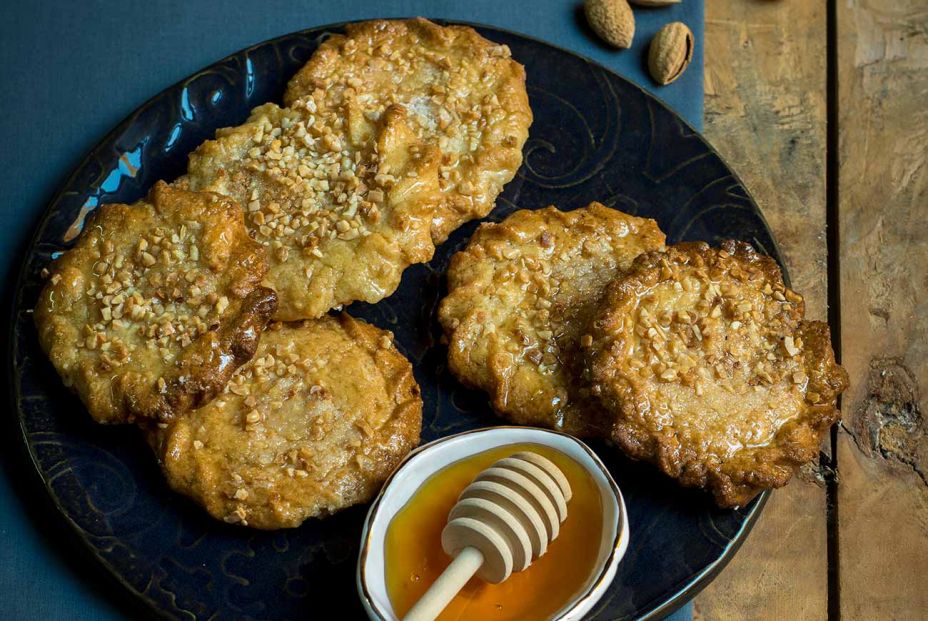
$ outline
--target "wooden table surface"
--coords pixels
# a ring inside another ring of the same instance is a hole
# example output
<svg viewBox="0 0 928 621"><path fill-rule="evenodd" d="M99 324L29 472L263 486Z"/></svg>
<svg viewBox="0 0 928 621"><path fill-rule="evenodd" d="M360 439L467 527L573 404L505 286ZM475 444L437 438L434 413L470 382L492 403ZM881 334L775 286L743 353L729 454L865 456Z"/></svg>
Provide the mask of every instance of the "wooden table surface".
<svg viewBox="0 0 928 621"><path fill-rule="evenodd" d="M706 3L706 134L753 193L781 245L794 287L805 296L809 318L829 318L837 353L852 383L842 400L843 421L823 444L820 463L803 471L789 486L774 493L755 529L731 564L696 600L695 619L923 619L928 617L928 437L924 391L928 391L928 305L928 215L928 0L712 0Z"/></svg>

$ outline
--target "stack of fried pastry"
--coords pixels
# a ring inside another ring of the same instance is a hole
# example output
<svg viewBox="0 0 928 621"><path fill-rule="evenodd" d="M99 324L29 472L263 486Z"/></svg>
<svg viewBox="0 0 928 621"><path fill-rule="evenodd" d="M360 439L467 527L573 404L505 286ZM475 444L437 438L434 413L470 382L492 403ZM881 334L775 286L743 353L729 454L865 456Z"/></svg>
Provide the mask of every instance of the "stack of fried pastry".
<svg viewBox="0 0 928 621"><path fill-rule="evenodd" d="M170 185L159 181L146 199L132 205L101 205L74 246L49 267L48 282L34 311L41 343L66 385L76 391L96 422L136 424L144 430L172 487L193 498L220 520L261 528L289 527L370 498L401 458L419 441L422 403L410 364L397 350L390 333L345 315L329 316L329 311L358 300L375 303L395 291L405 267L431 259L436 245L464 222L487 215L503 187L516 173L531 120L523 67L511 59L508 48L485 40L469 27L442 27L421 20L361 22L326 40L289 84L282 107L271 103L256 108L244 125L220 130L191 155L187 174Z"/></svg>
<svg viewBox="0 0 928 621"><path fill-rule="evenodd" d="M438 26L423 20L361 22L326 40L290 83L282 103L258 106L243 125L220 130L190 156L187 173L170 185L159 181L146 199L132 205L104 205L95 212L75 246L53 264L34 313L41 343L67 386L75 390L98 423L135 423L143 429L170 484L225 521L261 528L290 527L368 499L420 437L422 403L410 364L396 348L390 333L332 310L355 301L375 303L394 292L407 266L426 261L457 226L488 214L502 188L516 173L531 120L522 65L470 28ZM741 506L763 489L785 485L799 466L815 458L823 432L840 417L834 403L848 380L835 361L825 323L804 320L803 298L786 287L776 263L742 243L667 245L657 223L595 204L573 211L518 211L499 224L484 224L451 263L440 319L448 338L450 368L463 382L489 392L495 411L514 421L612 441L632 458L650 461L685 485L708 488L721 506Z"/></svg>
<svg viewBox="0 0 928 621"><path fill-rule="evenodd" d="M489 392L496 412L517 423L541 425L584 436L606 438L632 458L650 461L684 485L706 488L724 508L744 505L760 491L785 485L799 466L816 458L823 434L839 417L835 399L847 386L847 374L835 363L827 323L804 320L803 298L786 287L776 263L743 242L726 241L715 249L704 243L683 243L665 247L665 238L653 220L638 218L597 204L565 213L553 207L537 211L517 211L499 224L482 224L466 248L453 257L448 275L449 292L438 313L449 342L449 367L465 383Z"/></svg>

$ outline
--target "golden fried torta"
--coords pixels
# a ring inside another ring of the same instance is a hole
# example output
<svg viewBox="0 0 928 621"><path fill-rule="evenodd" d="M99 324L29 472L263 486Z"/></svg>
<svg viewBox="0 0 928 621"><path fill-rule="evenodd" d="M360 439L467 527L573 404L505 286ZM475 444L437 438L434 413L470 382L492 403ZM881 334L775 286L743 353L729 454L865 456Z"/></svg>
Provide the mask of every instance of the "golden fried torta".
<svg viewBox="0 0 928 621"><path fill-rule="evenodd" d="M139 418L165 421L206 402L221 390L236 368L252 357L262 330L276 307L275 292L259 285L267 270L264 249L247 234L241 210L231 199L215 194L186 192L158 182L147 199L132 205L104 204L90 216L76 245L49 266L50 274L36 306L35 317L40 343L67 386L77 392L96 422L125 423Z"/></svg>
<svg viewBox="0 0 928 621"><path fill-rule="evenodd" d="M594 393L614 419L612 438L632 458L650 461L685 485L707 488L723 508L745 505L761 490L785 485L799 466L816 458L822 437L839 416L835 398L847 387L847 374L835 362L827 324L804 320L803 298L786 287L776 263L743 242L726 242L718 249L699 242L672 246L664 253L647 253L638 258L630 270L609 287L589 328L591 338L587 358Z"/></svg>
<svg viewBox="0 0 928 621"><path fill-rule="evenodd" d="M346 33L329 36L291 81L285 94L285 104L296 107L301 100L321 94L329 105L349 105L365 118L377 119L397 103L407 111L413 128L424 143L437 144L441 151L440 180L441 199L432 214L432 237L438 244L465 221L485 216L493 207L496 197L514 176L522 161L522 151L532 119L525 83L524 67L512 59L508 46L492 43L467 26L440 26L422 18L409 20L376 20L346 25Z"/></svg>
<svg viewBox="0 0 928 621"><path fill-rule="evenodd" d="M194 499L217 519L263 529L296 527L307 518L326 515L370 499L406 454L419 443L423 402L409 362L396 348L389 332L344 315L290 324L274 324L263 334L256 357L238 371L223 393L211 403L162 428L149 427L147 434L172 488Z"/></svg>
<svg viewBox="0 0 928 621"><path fill-rule="evenodd" d="M589 400L588 386L580 381L577 354L590 317L604 288L642 252L662 249L665 237L653 220L635 217L594 202L585 208L563 212L554 207L516 211L500 223L482 224L465 249L453 256L448 272L448 294L441 304L438 314L449 344L449 367L462 382L488 392L496 412L515 423L543 426L585 436L606 434L608 430L599 419L599 405Z"/></svg>
<svg viewBox="0 0 928 621"><path fill-rule="evenodd" d="M187 175L177 183L194 190L214 191L237 199L246 211L246 223L252 236L268 248L269 271L265 283L277 291L280 302L275 319L290 320L321 317L330 309L359 300L374 303L391 294L399 284L403 270L411 264L427 261L433 256L430 219L438 198L437 148L424 145L413 132L406 110L392 105L371 121L351 102L335 106L324 105L321 95L301 100L288 109L270 103L256 108L244 125L217 130L216 139L205 142L190 157Z"/></svg>

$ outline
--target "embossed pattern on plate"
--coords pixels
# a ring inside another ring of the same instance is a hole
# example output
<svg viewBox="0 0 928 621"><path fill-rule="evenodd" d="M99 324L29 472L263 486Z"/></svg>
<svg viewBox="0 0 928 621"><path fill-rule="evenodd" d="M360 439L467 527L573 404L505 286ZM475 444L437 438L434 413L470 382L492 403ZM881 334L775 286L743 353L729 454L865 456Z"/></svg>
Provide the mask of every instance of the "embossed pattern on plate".
<svg viewBox="0 0 928 621"><path fill-rule="evenodd" d="M219 523L167 487L140 435L133 428L95 426L75 396L66 390L38 346L31 313L41 285L40 270L78 235L85 215L103 202L131 202L141 197L157 179L172 179L184 171L187 154L219 127L241 123L254 105L280 98L287 81L334 26L287 35L234 54L157 95L131 115L89 153L46 210L23 263L14 304L11 343L12 396L28 452L56 505L92 553L129 589L156 612L175 619L251 619L364 618L355 590L354 572L365 506L288 531L257 532ZM517 208L537 208L552 204L571 210L595 199L633 214L655 217L671 241L744 239L780 261L776 245L757 207L735 175L701 137L653 97L596 64L544 43L489 27L477 27L485 37L510 45L514 57L526 66L534 118L521 171L507 187L488 219L500 220ZM759 512L767 495L736 511L717 510L707 495L679 488L648 466L629 462L607 446L593 443L627 497L633 540L613 585L589 617L598 620L659 618L685 602L721 569L740 544ZM454 233L429 264L408 269L397 293L377 305L355 304L348 311L396 333L398 345L413 362L425 403L423 441L464 430L501 423L490 412L485 395L462 388L448 373L434 309L444 293L443 274L450 256L466 243L478 223L470 223Z"/></svg>

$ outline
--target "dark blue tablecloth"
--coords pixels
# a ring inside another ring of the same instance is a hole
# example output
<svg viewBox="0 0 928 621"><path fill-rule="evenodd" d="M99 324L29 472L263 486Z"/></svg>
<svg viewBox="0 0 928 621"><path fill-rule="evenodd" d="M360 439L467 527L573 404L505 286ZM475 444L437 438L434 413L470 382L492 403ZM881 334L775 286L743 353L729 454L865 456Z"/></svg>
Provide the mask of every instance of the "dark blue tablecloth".
<svg viewBox="0 0 928 621"><path fill-rule="evenodd" d="M703 101L702 61L703 1L691 0L664 10L637 10L637 32L633 49L619 52L596 42L584 22L579 1L543 0L520 2L513 0L415 0L312 2L285 0L58 1L24 0L0 3L0 241L5 251L0 262L0 276L5 284L4 309L10 306L11 285L22 251L45 204L82 155L132 110L162 89L231 52L278 35L328 23L366 18L417 15L490 24L533 36L588 56L653 91L698 129L702 123ZM0 540L4 549L0 573L0 615L3 619L104 620L134 618L140 614L118 584L77 550L63 521L55 515L18 444L18 431L6 407L0 477ZM647 76L645 65L648 40L662 24L677 20L686 22L696 34L695 58L689 70L673 85L657 88Z"/></svg>

